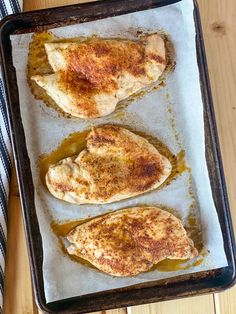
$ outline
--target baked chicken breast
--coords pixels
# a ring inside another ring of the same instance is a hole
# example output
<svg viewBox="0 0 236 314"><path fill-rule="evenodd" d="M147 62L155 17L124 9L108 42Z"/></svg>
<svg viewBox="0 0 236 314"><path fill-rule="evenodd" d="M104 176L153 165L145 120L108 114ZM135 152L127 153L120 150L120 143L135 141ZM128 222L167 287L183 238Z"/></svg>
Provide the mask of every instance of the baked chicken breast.
<svg viewBox="0 0 236 314"><path fill-rule="evenodd" d="M101 204L114 202L141 194L154 189L161 185L171 173L172 167L168 159L159 153L157 149L144 138L131 132L124 128L118 126L108 125L93 128L87 137L87 149L81 151L78 156L69 157L62 160L55 165L51 165L46 175L46 183L49 190L55 197L71 203L84 204L88 203L93 204Z"/></svg>
<svg viewBox="0 0 236 314"><path fill-rule="evenodd" d="M37 75L31 77L56 103L63 110L73 116L83 118L94 118L107 115L114 111L117 103L144 88L157 81L164 70L166 65L165 46L164 40L157 34L143 36L139 41L116 39L105 39L93 37L85 41L60 43L61 42L54 42L45 44L45 48L49 62L55 73L48 75Z"/></svg>
<svg viewBox="0 0 236 314"><path fill-rule="evenodd" d="M82 258L88 261L100 270L110 275L117 276L133 276L151 269L154 264L166 259L190 259L198 255L198 251L194 246L193 242L188 236L180 220L168 212L155 207L138 207L121 210L96 218L78 226L67 235L67 239L70 243L67 249L68 253Z"/></svg>

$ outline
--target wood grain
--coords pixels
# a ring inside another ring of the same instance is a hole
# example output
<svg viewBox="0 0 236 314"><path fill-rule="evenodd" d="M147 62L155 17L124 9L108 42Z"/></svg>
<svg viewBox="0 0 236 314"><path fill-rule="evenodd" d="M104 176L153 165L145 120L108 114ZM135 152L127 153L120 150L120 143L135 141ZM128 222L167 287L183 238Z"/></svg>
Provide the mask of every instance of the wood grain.
<svg viewBox="0 0 236 314"><path fill-rule="evenodd" d="M231 210L232 217L234 225L234 230L236 230L236 207L235 186L236 164L236 139L234 135L236 131L236 2L233 0L228 0L223 2L219 0L215 1L207 1L201 0L199 3L202 19L204 34L207 57L215 108L218 131L224 167ZM236 313L236 286L228 291L219 294L215 296L216 309L218 313L225 314L231 314Z"/></svg>
<svg viewBox="0 0 236 314"><path fill-rule="evenodd" d="M12 180L8 214L8 245L6 261L5 280L4 310L4 314L38 313L33 297L27 250L20 205L17 185L15 173L14 174Z"/></svg>
<svg viewBox="0 0 236 314"><path fill-rule="evenodd" d="M162 314L204 314L215 314L214 301L212 295L203 296L188 298L181 300L161 302L159 303L139 306L135 306L128 309L128 314L157 314L155 313Z"/></svg>
<svg viewBox="0 0 236 314"><path fill-rule="evenodd" d="M236 141L234 135L236 131L236 0L230 0L224 1L220 0L198 0L202 21L211 82L222 154L231 208L235 229L236 227L236 201L234 183L236 172ZM33 298L27 253L21 216L20 211L19 199L17 192L16 184L12 183L11 196L9 206L8 251L5 284L4 313L9 314L16 314L37 313ZM156 313L161 314L213 314L232 314L236 313L236 288L233 288L228 291L213 296L209 295L175 301L171 301L148 305L139 306L128 308L128 314L152 314ZM67 0L24 0L24 10L31 10L76 3L85 1ZM106 314L123 314L127 312L124 308L119 310L106 311Z"/></svg>
<svg viewBox="0 0 236 314"><path fill-rule="evenodd" d="M24 11L28 11L42 9L54 7L59 6L63 6L67 5L80 3L96 1L94 0L68 0L70 1L62 0L25 0L23 1L24 5Z"/></svg>

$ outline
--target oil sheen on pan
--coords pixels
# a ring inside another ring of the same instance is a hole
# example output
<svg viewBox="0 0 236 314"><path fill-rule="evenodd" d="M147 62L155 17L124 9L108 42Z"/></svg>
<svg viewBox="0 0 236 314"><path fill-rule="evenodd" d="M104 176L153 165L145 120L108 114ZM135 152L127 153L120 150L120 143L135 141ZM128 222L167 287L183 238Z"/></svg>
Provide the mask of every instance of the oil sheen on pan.
<svg viewBox="0 0 236 314"><path fill-rule="evenodd" d="M57 109L65 115L83 118L94 118L104 116L113 112L116 108L117 104L130 97L135 98L150 90L150 87L157 87L163 85L162 73L167 72L174 69L172 60L171 45L165 34L143 34L139 39L134 41L125 39L104 39L93 36L88 38L56 39L53 34L45 32L34 34L33 39L30 45L28 65L28 81L32 92L37 99L41 99L48 105Z"/></svg>
<svg viewBox="0 0 236 314"><path fill-rule="evenodd" d="M64 223L52 223L52 229L61 242L64 253L69 255L72 260L84 264L89 267L97 268L106 273L116 276L132 276L141 272L158 270L159 271L174 271L182 269L187 269L201 264L204 256L202 248L202 241L200 233L195 231L198 229L196 222L191 216L191 226L184 228L180 219L168 211L155 207L140 206L140 207L131 208L120 210L93 218L77 221L72 221ZM65 236L70 243L70 247L65 248L62 240ZM134 266L132 271L130 265L131 259ZM116 231L111 233L111 229ZM104 261L100 264L101 259Z"/></svg>
<svg viewBox="0 0 236 314"><path fill-rule="evenodd" d="M117 125L105 125L94 128L89 132L77 133L64 140L57 150L46 156L41 156L40 163L41 180L55 197L71 203L82 204L96 204L109 203L132 197L149 191L157 188L164 184L169 184L170 180L187 169L184 159L184 153L180 152L177 156L173 156L166 146L157 140L152 144L145 138ZM83 139L87 134L87 145ZM160 151L156 148L160 147Z"/></svg>

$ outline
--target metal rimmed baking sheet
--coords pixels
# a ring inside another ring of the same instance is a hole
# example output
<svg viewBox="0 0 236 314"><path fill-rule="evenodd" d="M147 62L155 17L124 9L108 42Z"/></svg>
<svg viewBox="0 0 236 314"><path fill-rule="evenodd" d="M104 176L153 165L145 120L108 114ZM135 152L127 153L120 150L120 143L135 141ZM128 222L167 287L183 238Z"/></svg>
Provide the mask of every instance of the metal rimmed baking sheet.
<svg viewBox="0 0 236 314"><path fill-rule="evenodd" d="M227 216L227 212L226 208L227 206L226 199L223 194L219 194L219 190L222 193L224 190L224 184L221 183L222 177L219 172L219 177L215 176L217 168L222 170L222 167L216 167L216 165L219 165L219 157L216 149L218 149L218 145L216 145L217 139L215 139L214 128L212 124L214 125L214 117L212 114L212 106L209 91L209 87L207 79L206 68L204 56L200 30L199 27L199 22L196 22L197 38L198 55L198 59L201 77L203 98L204 102L205 116L205 126L206 140L209 145L206 145L207 152L206 156L208 161L208 169L210 173L210 178L214 172L214 179L211 183L212 188L215 202L217 208L221 223L223 222L222 226L224 238L226 244L225 248L228 259L229 266L224 269L224 273L227 270L229 274L231 271L231 282L232 280L234 271L232 254L229 249L231 247L230 243L230 239L227 234L224 230L223 224L227 221L228 228L230 225L228 220L225 220ZM19 164L19 158L17 159L18 167L18 172L19 178L21 185L22 201L24 202L24 210L26 221L26 227L28 231L28 238L30 243L31 255L31 260L35 279L39 276L38 279L40 280L34 280L36 285L38 294L40 290L40 296L39 300L42 300L38 303L44 304L45 302L43 293L42 288L42 278L40 274L40 261L42 261L36 251L32 249L35 245L37 240L40 241L40 237L37 233L33 233L36 238L32 237L32 232L34 232L38 229L32 228L33 226L37 228L37 224L35 226L34 224L34 219L36 223L35 211L34 213L33 191L30 186L27 185L30 179L31 175L30 173L26 174L22 169L26 166L27 162L27 158L21 159ZM20 120L15 119L13 123L12 119L18 115L19 118L19 108L12 107L11 103L17 103L17 91L14 95L14 93L9 94L9 105L11 113L11 124L13 131L13 140L15 144L15 154L18 156L23 153L27 156L27 151L22 150L22 141L23 137L21 137L21 143L19 143L19 138L22 133L17 131L18 144L15 136L14 130L22 130L22 126ZM143 284L146 288L139 288L138 291L135 287L128 289L130 297L129 302L126 298L118 304L113 302L109 307L121 306L125 304L129 304L133 298L132 295L135 295L135 292L132 293L131 291L136 291L136 295L142 291L145 293L146 289L150 289L149 292L149 297L145 296L145 299L139 300L139 303L147 302L151 302L153 300L162 299L164 295L162 297L153 298L153 294L155 289L155 284L153 283L148 284L149 288ZM199 274L195 277L194 275L190 276L192 281L188 283L194 285L194 279L201 282L200 278L204 278L204 284L209 286L209 281L208 283L207 277L208 275L212 279L211 283L217 284L213 279L218 277L215 273L219 273L218 276L221 276L223 269L222 271L212 272L214 273L208 272L199 276ZM179 287L183 289L181 285L181 281L190 277L182 276L177 279L168 280L172 288L169 292L169 298L167 295L166 299L171 298L174 294L178 295L174 289ZM83 305L83 301L91 306L91 299L88 297L80 297L77 301L75 300L71 303L63 302L64 306L69 306L72 308L76 306L78 300L80 300ZM14 73L11 71L9 71L10 62L7 67L5 62L5 70L6 78L9 80L12 74L14 79ZM9 49L9 43L6 41L2 49L4 60L8 57L6 54L7 49ZM122 289L122 291L114 291L115 295L121 297L122 293L125 289ZM114 2L119 8L117 9L119 13L125 13L125 10L121 12L121 7L119 7L120 3ZM56 306L60 306L58 302L47 306L48 308ZM103 304L101 300L101 306L107 307L106 303L103 298ZM27 25L27 21L26 24L21 23L21 27L25 27ZM31 211L32 215L30 221L28 216ZM4 36L4 29L6 32L6 25L2 30ZM163 283L157 282L156 287ZM101 293L97 294L98 300L101 295ZM29 180L25 181L27 174ZM32 30L31 25L27 30ZM113 295L113 292L109 292L110 295ZM141 5L139 9L144 9ZM47 24L52 24L49 20ZM91 308L91 310L97 309L99 308ZM85 10L89 7L84 6ZM18 24L15 20L15 26ZM199 289L201 289L201 285L199 285ZM85 307L84 310L82 308L81 311L85 311ZM173 284L173 282L179 282L177 283ZM41 283L39 290L39 283ZM128 10L128 6L127 4L127 12ZM195 8L195 14L197 13ZM22 180L24 180L24 185L22 181ZM28 198L29 195L32 198ZM227 232L230 230L227 228ZM229 260L231 255L231 261ZM228 254L227 251L227 246L228 248ZM38 267L35 268L36 264ZM209 163L210 159L212 161ZM181 295L181 292L178 294ZM107 10L107 8L103 10ZM39 24L43 22L39 22ZM35 239L36 241L32 241ZM181 278L185 277L185 279ZM94 299L94 295L92 298Z"/></svg>

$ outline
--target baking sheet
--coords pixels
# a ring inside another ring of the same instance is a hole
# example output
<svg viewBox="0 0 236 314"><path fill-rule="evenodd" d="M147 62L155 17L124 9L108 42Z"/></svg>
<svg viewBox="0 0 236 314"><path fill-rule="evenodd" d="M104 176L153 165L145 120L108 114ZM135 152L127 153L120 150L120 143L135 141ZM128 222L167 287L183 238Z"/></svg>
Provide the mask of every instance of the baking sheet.
<svg viewBox="0 0 236 314"><path fill-rule="evenodd" d="M195 45L195 31L193 17L193 0L182 0L182 2L164 7L77 25L53 29L52 32L59 37L66 37L89 36L94 34L104 37L121 37L134 38L137 29L145 31L152 31L165 30L170 36L175 47L177 65L175 71L166 78L166 87L159 90L154 90L141 99L137 100L124 109L124 114L122 118L115 114L100 119L85 121L78 119L65 119L52 109L48 108L40 101L35 100L28 87L26 73L29 43L33 34L15 35L11 37L13 52L13 61L16 69L21 111L35 189L35 197L36 209L42 236L44 257L43 271L46 301L48 302L98 291L106 290L198 271L214 269L227 266L222 237L216 211L212 197L205 158L204 128L203 119L203 106L201 97ZM43 153L51 152L66 137L71 133L80 131L103 123L115 123L129 125L135 130L144 132L156 137L162 141L176 154L185 149L187 165L191 168L191 173L186 171L169 185L162 189L113 204L103 205L72 205L55 199L44 189L39 179L38 158ZM132 278L115 278L74 262L62 253L58 240L51 230L50 224L52 220L64 220L85 218L121 208L133 206L137 204L155 205L160 204L174 208L178 211L184 222L192 206L200 216L204 241L205 250L209 251L202 264L188 270L173 272L161 272L155 271L142 274Z"/></svg>

